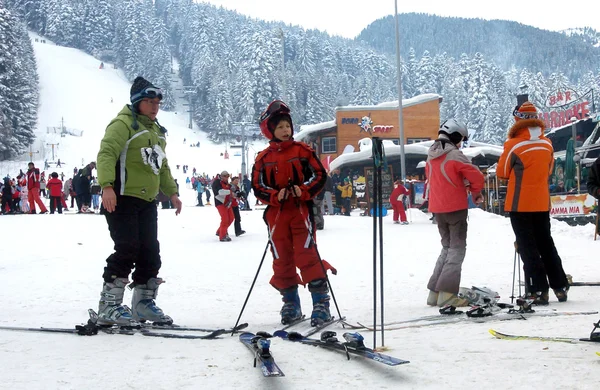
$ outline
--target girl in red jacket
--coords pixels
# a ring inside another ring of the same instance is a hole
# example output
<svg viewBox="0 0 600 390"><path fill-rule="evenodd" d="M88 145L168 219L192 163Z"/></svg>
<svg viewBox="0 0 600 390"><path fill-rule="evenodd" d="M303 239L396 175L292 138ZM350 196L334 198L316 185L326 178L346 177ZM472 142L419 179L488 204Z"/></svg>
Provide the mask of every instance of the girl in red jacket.
<svg viewBox="0 0 600 390"><path fill-rule="evenodd" d="M298 286L308 284L308 288L312 295L313 309L311 316L311 325L316 326L331 319L329 307L329 289L324 269L330 269L335 273L332 267L324 260L322 265L315 246L315 224L311 214L312 200L324 187L326 179L326 171L314 152L308 145L293 140L293 126L289 107L281 101L273 101L261 116L260 128L262 133L270 140L269 146L257 156L252 172L252 185L256 198L268 205L263 218L267 224L273 257L273 268L274 274L269 283L281 293L284 304L281 310L281 321L284 325L294 322L302 317ZM296 271L297 267L301 271L299 276Z"/></svg>
<svg viewBox="0 0 600 390"><path fill-rule="evenodd" d="M400 224L407 225L408 223L405 212L404 205L402 200L404 195L408 195L409 191L404 187L401 181L395 181L396 186L392 193L390 197L390 203L392 207L394 212L393 216L393 220L395 224ZM400 216L400 222L398 219Z"/></svg>

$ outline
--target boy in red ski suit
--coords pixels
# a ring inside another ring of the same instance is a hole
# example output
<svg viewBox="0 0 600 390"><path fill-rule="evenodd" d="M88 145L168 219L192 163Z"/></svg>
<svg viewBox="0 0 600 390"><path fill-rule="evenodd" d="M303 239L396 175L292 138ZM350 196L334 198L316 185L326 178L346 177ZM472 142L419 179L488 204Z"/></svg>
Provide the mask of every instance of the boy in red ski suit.
<svg viewBox="0 0 600 390"><path fill-rule="evenodd" d="M408 224L403 202L402 197L409 194L409 192L403 185L400 181L396 181L396 186L392 193L390 197L390 203L394 211L393 218L394 223L397 224L401 223L404 224ZM400 216L400 221L397 220Z"/></svg>
<svg viewBox="0 0 600 390"><path fill-rule="evenodd" d="M50 214L54 214L57 209L59 214L62 214L63 209L62 196L62 189L63 185L62 181L58 178L58 174L54 171L51 175L51 179L48 181L47 186L50 196Z"/></svg>
<svg viewBox="0 0 600 390"><path fill-rule="evenodd" d="M313 306L310 325L315 326L331 320L329 308L329 288L324 270L330 269L335 275L336 271L325 261L321 261L315 246L315 225L312 213L312 200L326 184L326 171L314 152L308 145L293 140L293 126L289 108L285 103L275 100L261 116L260 126L262 134L270 140L269 146L258 155L252 170L252 185L256 198L268 206L264 214L264 219L267 224L273 257L273 276L269 283L281 293L284 304L281 310L281 323L286 325L301 319L302 314L298 292L298 284L307 284L312 296ZM296 271L297 267L301 271L299 276Z"/></svg>

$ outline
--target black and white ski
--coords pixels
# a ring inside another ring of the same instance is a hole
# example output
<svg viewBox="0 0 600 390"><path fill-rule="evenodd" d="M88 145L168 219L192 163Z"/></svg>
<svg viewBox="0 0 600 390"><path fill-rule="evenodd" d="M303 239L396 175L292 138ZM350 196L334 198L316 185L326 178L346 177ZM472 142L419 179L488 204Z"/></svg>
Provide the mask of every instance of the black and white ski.
<svg viewBox="0 0 600 390"><path fill-rule="evenodd" d="M141 327L144 329L158 330L179 331L188 331L207 332L211 332L220 331L221 329L202 328L196 327L191 327L172 324L170 325L165 324L145 323L141 323ZM247 323L243 323L234 328L225 329L225 333L238 333L249 326Z"/></svg>
<svg viewBox="0 0 600 390"><path fill-rule="evenodd" d="M457 315L449 317L439 315L422 317L416 319L391 322L384 325L384 330L395 330L433 326L466 322L473 323L480 323L492 321L521 320L525 320L531 317L548 317L563 316L586 315L593 315L599 313L596 311L567 312L562 312L551 310L538 310L540 311L526 312L521 313L517 311L509 312L503 312L483 317L468 317L465 315ZM362 323L353 324L343 323L354 330L362 329L371 331L375 330L372 326L360 324ZM381 325L378 325L377 330L381 330Z"/></svg>
<svg viewBox="0 0 600 390"><path fill-rule="evenodd" d="M258 363L264 377L283 377L285 375L277 365L274 360L270 352L270 342L269 338L273 337L267 333L259 332L256 334L248 332L244 332L239 335L240 341L249 349L254 353L254 367L256 367Z"/></svg>
<svg viewBox="0 0 600 390"><path fill-rule="evenodd" d="M400 359L387 355L378 352L365 346L363 341L363 337L358 333L344 333L345 342L338 341L335 332L328 331L321 334L321 340L309 338L297 332L288 332L281 330L274 332L274 336L287 340L313 346L344 352L349 360L351 355L360 356L386 365L393 366L410 363L409 361Z"/></svg>

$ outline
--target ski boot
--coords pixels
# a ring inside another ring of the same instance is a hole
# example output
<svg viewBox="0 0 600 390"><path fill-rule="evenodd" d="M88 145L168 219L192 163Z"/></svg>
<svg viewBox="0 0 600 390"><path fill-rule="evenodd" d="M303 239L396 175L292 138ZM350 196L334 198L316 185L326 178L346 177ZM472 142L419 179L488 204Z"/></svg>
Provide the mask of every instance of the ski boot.
<svg viewBox="0 0 600 390"><path fill-rule="evenodd" d="M533 299L533 304L536 305L544 306L549 304L549 296L548 291L539 291L535 292L531 292L527 294L526 298L531 299Z"/></svg>
<svg viewBox="0 0 600 390"><path fill-rule="evenodd" d="M330 298L328 285L326 279L320 279L309 282L308 287L309 291L311 292L313 304L313 310L311 316L311 326L315 327L332 320L330 312Z"/></svg>
<svg viewBox="0 0 600 390"><path fill-rule="evenodd" d="M154 300L157 296L158 286L164 282L161 278L150 278L146 284L136 284L134 283L128 287L133 288L132 307L133 317L140 322L151 321L156 325L172 325L173 321L172 318L165 314L156 304Z"/></svg>
<svg viewBox="0 0 600 390"><path fill-rule="evenodd" d="M364 337L360 334L357 332L348 332L343 334L343 336L346 341L345 345L357 349L365 348L364 341Z"/></svg>
<svg viewBox="0 0 600 390"><path fill-rule="evenodd" d="M566 302L567 300L567 295L570 287L568 284L566 287L558 289L555 289L553 290L559 302Z"/></svg>
<svg viewBox="0 0 600 390"><path fill-rule="evenodd" d="M284 325L288 325L302 318L302 314L299 296L298 293L298 285L286 289L280 290L284 304L280 312L281 318L281 323Z"/></svg>
<svg viewBox="0 0 600 390"><path fill-rule="evenodd" d="M99 302L99 306L97 324L101 326L105 325L108 326L114 325L128 327L135 327L139 325L134 319L131 311L127 306L122 305L125 287L128 284L129 280L125 278L117 278L111 283L105 282L101 294L101 299Z"/></svg>
<svg viewBox="0 0 600 390"><path fill-rule="evenodd" d="M464 307L469 306L468 301L465 299L460 297L456 294L448 292L440 291L438 294L437 306L442 307L450 305L457 307Z"/></svg>
<svg viewBox="0 0 600 390"><path fill-rule="evenodd" d="M471 289L463 288L461 287L459 292L458 297L466 299L471 306L479 306L488 305L492 306L496 305L500 297L498 293L486 287L481 288L473 286Z"/></svg>
<svg viewBox="0 0 600 390"><path fill-rule="evenodd" d="M439 293L431 290L429 290L429 292L427 300L427 305L430 306L437 306L437 304Z"/></svg>

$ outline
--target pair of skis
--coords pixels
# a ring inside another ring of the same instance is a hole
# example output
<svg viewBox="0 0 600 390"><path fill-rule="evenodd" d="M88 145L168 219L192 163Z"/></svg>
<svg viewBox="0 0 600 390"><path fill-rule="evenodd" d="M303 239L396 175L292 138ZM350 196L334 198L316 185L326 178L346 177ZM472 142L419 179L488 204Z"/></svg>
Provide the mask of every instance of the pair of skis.
<svg viewBox="0 0 600 390"><path fill-rule="evenodd" d="M296 332L288 332L284 330L278 330L272 335L265 332L259 332L255 334L247 332L240 334L239 339L245 345L255 354L254 367L258 365L264 377L280 377L285 376L283 372L277 365L270 351L270 338L275 337L279 337L282 339L303 344L332 350L344 352L349 360L351 355L355 355L381 363L390 366L395 366L409 363L409 361L400 359L387 355L378 352L365 346L363 337L358 333L343 333L345 341L341 343L337 338L335 332L329 331L322 332L320 339L313 339Z"/></svg>
<svg viewBox="0 0 600 390"><path fill-rule="evenodd" d="M539 311L524 312L514 311L494 313L488 316L480 317L469 317L463 313L457 313L453 315L434 315L399 321L389 322L383 325L385 330L395 330L417 328L466 322L473 323L480 323L492 321L521 320L525 320L534 317L549 317L564 316L587 315L598 314L598 311L564 312L549 310L537 310ZM366 330L373 331L376 329L371 325L365 325L361 323L353 323L343 322L344 325L355 330ZM381 325L378 325L377 330L381 330Z"/></svg>
<svg viewBox="0 0 600 390"><path fill-rule="evenodd" d="M101 333L109 334L132 335L140 334L147 337L155 337L179 339L214 339L224 334L239 332L248 327L247 323L240 324L236 328L228 329L215 329L181 326L173 324L163 324L143 323L133 326L105 326L97 324L98 316L94 310L88 309L90 318L86 324L82 325L77 325L73 328L27 327L5 326L0 326L0 330L51 333L73 334L85 336L92 336ZM164 331L179 331L202 332L207 334L203 335L176 333L165 333Z"/></svg>

